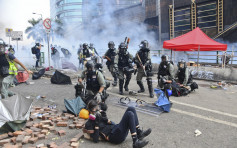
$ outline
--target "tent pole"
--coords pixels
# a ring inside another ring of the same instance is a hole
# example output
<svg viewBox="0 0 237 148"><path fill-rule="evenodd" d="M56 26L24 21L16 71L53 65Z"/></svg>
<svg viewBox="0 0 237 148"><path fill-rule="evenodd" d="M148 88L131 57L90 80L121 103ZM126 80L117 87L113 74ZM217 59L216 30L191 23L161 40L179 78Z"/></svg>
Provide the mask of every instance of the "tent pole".
<svg viewBox="0 0 237 148"><path fill-rule="evenodd" d="M226 51L224 57L225 57L224 60L224 70L226 66Z"/></svg>
<svg viewBox="0 0 237 148"><path fill-rule="evenodd" d="M176 53L174 49L174 62L173 62L175 65L175 53Z"/></svg>
<svg viewBox="0 0 237 148"><path fill-rule="evenodd" d="M171 56L170 60L172 61L172 48L171 51Z"/></svg>
<svg viewBox="0 0 237 148"><path fill-rule="evenodd" d="M224 52L222 51L221 61L222 63L222 70L224 66L223 63L223 58Z"/></svg>
<svg viewBox="0 0 237 148"><path fill-rule="evenodd" d="M198 51L198 59L197 64L197 68L199 68L199 60L200 50L200 46L199 44Z"/></svg>

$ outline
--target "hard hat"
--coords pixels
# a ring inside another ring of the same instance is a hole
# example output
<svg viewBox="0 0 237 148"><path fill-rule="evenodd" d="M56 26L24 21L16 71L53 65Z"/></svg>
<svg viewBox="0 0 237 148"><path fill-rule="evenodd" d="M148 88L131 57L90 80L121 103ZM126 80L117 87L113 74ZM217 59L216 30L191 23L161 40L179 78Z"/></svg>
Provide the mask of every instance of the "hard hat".
<svg viewBox="0 0 237 148"><path fill-rule="evenodd" d="M83 119L88 119L89 117L89 111L85 109L82 109L79 114L79 117Z"/></svg>

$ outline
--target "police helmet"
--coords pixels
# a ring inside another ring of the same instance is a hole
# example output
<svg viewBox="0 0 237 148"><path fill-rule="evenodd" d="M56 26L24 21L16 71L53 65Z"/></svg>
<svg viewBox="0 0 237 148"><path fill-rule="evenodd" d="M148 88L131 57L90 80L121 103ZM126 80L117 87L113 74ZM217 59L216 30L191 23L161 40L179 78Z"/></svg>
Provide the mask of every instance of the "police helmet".
<svg viewBox="0 0 237 148"><path fill-rule="evenodd" d="M139 45L141 49L145 49L149 48L149 44L147 40L142 40L144 41L141 41L140 45Z"/></svg>
<svg viewBox="0 0 237 148"><path fill-rule="evenodd" d="M164 60L168 61L169 59L168 55L162 55L161 58L162 62Z"/></svg>
<svg viewBox="0 0 237 148"><path fill-rule="evenodd" d="M86 66L87 69L91 68L92 70L94 68L94 64L93 61L88 61L85 66Z"/></svg>
<svg viewBox="0 0 237 148"><path fill-rule="evenodd" d="M126 44L122 42L119 46L119 52L125 54L127 50L127 44Z"/></svg>
<svg viewBox="0 0 237 148"><path fill-rule="evenodd" d="M183 69L187 67L186 61L183 59L181 59L178 63L178 65L177 65L179 69Z"/></svg>
<svg viewBox="0 0 237 148"><path fill-rule="evenodd" d="M95 46L94 45L93 43L90 43L90 46L91 48Z"/></svg>
<svg viewBox="0 0 237 148"><path fill-rule="evenodd" d="M88 46L88 44L87 43L83 43L83 48L87 48Z"/></svg>
<svg viewBox="0 0 237 148"><path fill-rule="evenodd" d="M108 48L110 49L114 49L115 45L113 41L110 41L108 44Z"/></svg>

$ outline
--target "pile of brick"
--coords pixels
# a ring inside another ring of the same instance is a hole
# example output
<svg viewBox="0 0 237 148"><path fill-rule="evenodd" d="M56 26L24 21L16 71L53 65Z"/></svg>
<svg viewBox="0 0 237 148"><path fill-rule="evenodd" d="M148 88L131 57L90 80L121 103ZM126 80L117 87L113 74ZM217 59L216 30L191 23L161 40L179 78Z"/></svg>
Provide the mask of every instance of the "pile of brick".
<svg viewBox="0 0 237 148"><path fill-rule="evenodd" d="M68 142L59 145L61 146L59 146L54 142L44 145L46 144L41 144L34 146L37 148L42 148L46 147L51 148L78 148L79 146L79 141L83 136L82 128L84 127L86 120L82 119L79 119L79 117L75 117L74 115L66 113L60 114L55 109L36 107L32 107L31 113L30 120L27 122L25 127L19 131L15 131L14 133L8 133L0 135L0 147L9 148L20 148L24 145L29 143L30 144L34 145L37 141L41 140L46 139L49 134L54 134L60 136L64 136L66 135L66 131L61 128L59 130L59 127L67 128L72 129L77 129L79 130L77 135L67 143ZM68 124L72 122L72 124Z"/></svg>

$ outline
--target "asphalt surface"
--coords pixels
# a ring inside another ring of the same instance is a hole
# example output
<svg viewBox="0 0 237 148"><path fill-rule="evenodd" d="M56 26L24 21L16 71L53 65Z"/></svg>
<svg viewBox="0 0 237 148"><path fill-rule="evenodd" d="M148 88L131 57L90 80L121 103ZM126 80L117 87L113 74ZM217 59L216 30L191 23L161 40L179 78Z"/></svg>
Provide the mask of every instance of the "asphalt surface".
<svg viewBox="0 0 237 148"><path fill-rule="evenodd" d="M211 82L201 81L196 81L199 85L199 89L185 97L171 97L170 100L172 101L173 105L170 113L164 113L155 116L145 113L138 112L138 114L140 125L143 129L152 128L152 133L145 139L150 141L147 147L154 148L160 147L171 148L187 148L191 147L196 148L224 148L237 148L237 111L236 107L237 101L237 86L234 85L226 87L228 89L214 89L210 88ZM52 85L49 78L42 78L34 81L30 79L29 82L34 82L34 84L26 85L27 84L22 84L10 89L24 97L31 96L31 98L35 98L40 95L47 97L44 99L34 99L34 106L46 106L56 104L59 111L65 110L64 103L64 98L74 98L75 92L74 85ZM109 118L116 123L119 123L126 109L121 107L116 106L116 102L123 96L118 95L118 87L111 87L108 90L110 95L107 101L108 107L108 111L107 113ZM80 147L85 148L92 148L96 147L99 148L116 147L125 148L132 147L132 140L130 134L129 134L126 140L122 144L116 145L102 141L98 143L94 143L91 141L84 139L80 140ZM148 98L148 92L146 83L144 78L144 81L146 92L135 96L130 96L126 92L124 96L128 96L132 99L142 99L150 103L156 102L157 98ZM76 130L71 130L67 129L67 136L66 136L53 141L59 145L64 142L68 142L79 132ZM135 80L135 75L134 75L128 89L135 90L139 90ZM52 134L48 136L48 139L43 141L38 141L37 144L43 143L47 144L56 136ZM202 134L199 136L195 136L194 131L198 129ZM153 86L158 85L155 76ZM77 79L73 79L73 84L76 84ZM108 72L104 75L111 77Z"/></svg>

